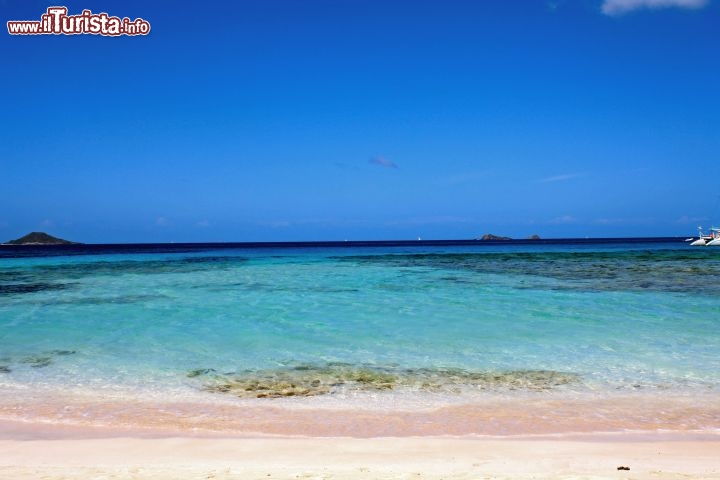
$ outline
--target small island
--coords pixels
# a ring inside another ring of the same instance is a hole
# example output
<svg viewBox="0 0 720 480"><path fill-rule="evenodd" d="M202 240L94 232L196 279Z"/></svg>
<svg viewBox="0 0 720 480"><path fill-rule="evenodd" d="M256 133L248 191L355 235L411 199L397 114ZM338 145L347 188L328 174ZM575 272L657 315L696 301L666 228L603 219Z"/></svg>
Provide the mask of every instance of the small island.
<svg viewBox="0 0 720 480"><path fill-rule="evenodd" d="M66 240L55 237L43 232L32 232L22 237L14 240L9 241L4 245L67 245L78 244L80 243Z"/></svg>
<svg viewBox="0 0 720 480"><path fill-rule="evenodd" d="M476 238L476 240L487 241L506 241L513 240L512 237L500 236L488 233L481 236L483 237ZM538 234L534 234L526 238L529 240L540 240L541 238Z"/></svg>
<svg viewBox="0 0 720 480"><path fill-rule="evenodd" d="M486 241L497 241L512 240L512 238L510 237L498 236L493 234L487 233L480 237L479 240Z"/></svg>

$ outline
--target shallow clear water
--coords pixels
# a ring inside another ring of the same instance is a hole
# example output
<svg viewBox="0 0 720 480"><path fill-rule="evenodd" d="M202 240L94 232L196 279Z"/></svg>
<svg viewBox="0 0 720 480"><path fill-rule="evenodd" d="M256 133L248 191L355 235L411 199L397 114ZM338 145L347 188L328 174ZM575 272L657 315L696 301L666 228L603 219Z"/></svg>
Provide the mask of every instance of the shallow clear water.
<svg viewBox="0 0 720 480"><path fill-rule="evenodd" d="M694 249L682 244L614 245L547 245L367 248L205 248L196 250L0 258L0 385L18 401L36 391L73 390L102 394L117 392L149 397L269 401L266 397L301 396L319 402L334 396L392 394L396 397L470 399L492 394L514 396L541 393L606 395L634 391L659 391L686 396L720 393L720 250Z"/></svg>

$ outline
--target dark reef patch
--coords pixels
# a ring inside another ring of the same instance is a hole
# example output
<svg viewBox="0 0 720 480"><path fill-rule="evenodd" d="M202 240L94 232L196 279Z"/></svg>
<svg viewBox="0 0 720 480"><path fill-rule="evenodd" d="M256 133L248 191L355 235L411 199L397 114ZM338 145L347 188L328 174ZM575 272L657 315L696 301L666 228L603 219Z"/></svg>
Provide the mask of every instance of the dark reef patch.
<svg viewBox="0 0 720 480"><path fill-rule="evenodd" d="M39 305L43 306L50 305L73 305L77 306L88 305L119 304L126 304L141 303L171 298L166 295L159 294L149 295L133 295L111 296L102 297L94 296L84 297L75 295L71 296L32 297L23 297L22 300L17 300L17 303L32 305Z"/></svg>
<svg viewBox="0 0 720 480"><path fill-rule="evenodd" d="M45 283L40 282L36 283L26 283L0 284L0 295L10 295L30 293L45 291L53 291L71 288L75 284L67 283Z"/></svg>
<svg viewBox="0 0 720 480"><path fill-rule="evenodd" d="M189 378L193 378L196 377L203 375L209 375L215 373L215 369L210 369L207 368L203 369L195 369L188 372L186 376Z"/></svg>
<svg viewBox="0 0 720 480"><path fill-rule="evenodd" d="M76 351L74 350L53 350L49 353L54 356L63 356L72 355L76 353Z"/></svg>
<svg viewBox="0 0 720 480"><path fill-rule="evenodd" d="M389 254L333 257L336 261L395 266L399 268L431 268L485 274L515 275L522 279L522 284L516 288L533 288L565 290L604 291L653 291L720 295L720 282L708 281L720 275L720 257L692 250L658 250L654 251L564 252L513 252L414 254ZM446 274L443 279L458 283L458 277Z"/></svg>
<svg viewBox="0 0 720 480"><path fill-rule="evenodd" d="M40 368L48 366L53 362L52 356L33 355L23 358L20 363L28 364L34 368Z"/></svg>
<svg viewBox="0 0 720 480"><path fill-rule="evenodd" d="M55 285L49 281L61 281L71 279L75 280L93 276L113 276L131 274L137 275L179 273L187 273L210 268L220 269L233 267L247 262L249 258L237 256L204 256L200 257L188 257L157 260L134 260L104 261L50 265L41 265L9 270L0 270L0 282L15 284L22 282L40 285Z"/></svg>
<svg viewBox="0 0 720 480"><path fill-rule="evenodd" d="M28 365L32 368L43 368L52 365L57 357L65 357L78 353L74 350L57 349L37 354L30 354L23 357L16 361L17 363L21 364ZM8 369L3 372L0 367L0 373L9 373L11 369L9 365L1 367ZM12 363L12 358L2 358L0 361L7 363Z"/></svg>
<svg viewBox="0 0 720 480"><path fill-rule="evenodd" d="M456 393L465 390L523 390L541 392L581 381L578 374L541 370L527 370L488 372L470 371L450 368L416 369L381 368L374 366L353 366L342 364L327 364L322 366L307 365L271 370L249 371L219 374L213 369L194 369L187 373L187 377L202 379L201 390L215 393L225 393L244 398L275 398L299 396L315 396L350 391L368 392L401 389Z"/></svg>

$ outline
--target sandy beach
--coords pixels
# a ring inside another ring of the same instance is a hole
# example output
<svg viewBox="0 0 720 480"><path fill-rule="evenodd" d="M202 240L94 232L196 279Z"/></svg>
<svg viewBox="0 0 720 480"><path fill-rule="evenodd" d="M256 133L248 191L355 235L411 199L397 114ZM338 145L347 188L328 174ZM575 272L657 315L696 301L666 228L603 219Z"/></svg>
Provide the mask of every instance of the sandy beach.
<svg viewBox="0 0 720 480"><path fill-rule="evenodd" d="M650 253L626 245L616 252L587 252L569 244L562 251L446 253L422 247L414 253L336 258L325 249L276 258L274 253L202 251L191 257L184 251L157 254L108 252L98 257L13 259L5 277L16 282L0 308L3 348L0 357L0 479L285 479L674 478L720 478L720 405L717 320L718 296L683 251L650 246ZM647 282L649 291L635 291L638 283Z"/></svg>
<svg viewBox="0 0 720 480"><path fill-rule="evenodd" d="M131 438L127 437L75 438L68 432L56 432L56 438L37 440L0 440L0 479L235 479L439 479L594 478L632 479L720 478L720 439L692 436L685 437L614 435L590 435L579 437L472 438L444 437L320 438L212 438L204 437ZM631 470L617 470L620 465Z"/></svg>
<svg viewBox="0 0 720 480"><path fill-rule="evenodd" d="M471 404L412 410L381 409L349 403L343 408L310 408L310 404L278 401L265 405L254 403L186 403L119 401L59 394L19 403L6 398L0 411L0 479L91 479L483 479L602 478L623 479L720 479L720 414L713 394L704 399L653 395L633 395L608 398L565 399L550 395L489 400Z"/></svg>

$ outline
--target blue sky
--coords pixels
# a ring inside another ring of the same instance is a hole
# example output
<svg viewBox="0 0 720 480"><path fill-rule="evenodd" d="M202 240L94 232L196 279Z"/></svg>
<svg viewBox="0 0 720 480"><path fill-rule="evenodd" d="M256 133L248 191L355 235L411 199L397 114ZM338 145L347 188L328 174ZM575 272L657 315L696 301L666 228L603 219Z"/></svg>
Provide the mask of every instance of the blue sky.
<svg viewBox="0 0 720 480"><path fill-rule="evenodd" d="M0 241L38 230L83 242L127 242L473 238L488 232L521 238L536 233L544 237L691 235L699 224L720 223L720 7L717 0L490 0L474 1L268 0L223 2L95 1L61 3L74 15L85 9L149 21L153 31L147 36L113 38L91 35L0 36L0 88L4 120L0 134ZM8 20L37 20L54 1L0 0L3 27Z"/></svg>

